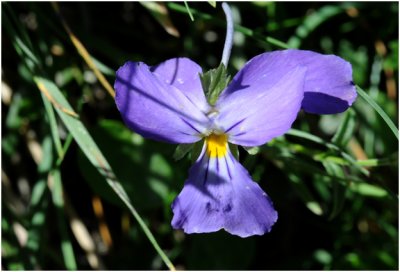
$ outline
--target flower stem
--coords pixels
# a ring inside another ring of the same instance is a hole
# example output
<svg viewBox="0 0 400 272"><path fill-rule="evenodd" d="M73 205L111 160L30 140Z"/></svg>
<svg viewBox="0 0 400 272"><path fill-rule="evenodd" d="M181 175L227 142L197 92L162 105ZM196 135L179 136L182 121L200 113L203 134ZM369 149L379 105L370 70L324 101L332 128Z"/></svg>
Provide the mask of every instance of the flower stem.
<svg viewBox="0 0 400 272"><path fill-rule="evenodd" d="M226 2L223 2L222 5L226 18L227 24L227 29L225 42L223 52L221 63L223 63L225 67L227 67L232 47L233 43L233 38L234 28L231 10L229 6Z"/></svg>

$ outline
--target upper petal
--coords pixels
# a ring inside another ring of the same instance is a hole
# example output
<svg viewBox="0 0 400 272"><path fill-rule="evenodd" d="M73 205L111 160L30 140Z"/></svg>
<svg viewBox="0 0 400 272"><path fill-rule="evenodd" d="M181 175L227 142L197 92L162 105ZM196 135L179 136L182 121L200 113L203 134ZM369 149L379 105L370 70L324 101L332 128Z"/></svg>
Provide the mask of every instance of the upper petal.
<svg viewBox="0 0 400 272"><path fill-rule="evenodd" d="M230 142L240 145L247 146L255 146L263 144L275 137L282 135L289 129L296 118L301 106L306 68L292 62L285 51L279 51L271 53L263 54L256 57L249 61L238 73L227 88L221 95L216 105L216 109L219 113L215 121L223 131L228 134Z"/></svg>
<svg viewBox="0 0 400 272"><path fill-rule="evenodd" d="M208 112L209 106L205 97L200 78L199 74L202 73L202 68L198 64L187 58L173 58L161 63L158 65L151 68L152 73L167 83L174 86L183 92L197 107L199 109L204 112Z"/></svg>
<svg viewBox="0 0 400 272"><path fill-rule="evenodd" d="M198 108L196 103L175 86L170 84L151 71L149 66L141 62L126 62L117 72L114 87L116 91L116 103L124 121L128 127L145 137L172 143L189 143L198 141L206 130L209 122L205 114Z"/></svg>
<svg viewBox="0 0 400 272"><path fill-rule="evenodd" d="M277 213L273 207L272 203L268 196L264 193L257 183L252 181L247 171L235 159L229 151L223 156L208 156L204 148L200 157L190 170L189 177L185 184L183 189L174 201L172 207L174 215L172 221L172 226L177 229L182 229L187 233L201 233L212 232L224 229L230 233L242 237L247 237L253 235L261 235L270 231L272 226L277 221Z"/></svg>

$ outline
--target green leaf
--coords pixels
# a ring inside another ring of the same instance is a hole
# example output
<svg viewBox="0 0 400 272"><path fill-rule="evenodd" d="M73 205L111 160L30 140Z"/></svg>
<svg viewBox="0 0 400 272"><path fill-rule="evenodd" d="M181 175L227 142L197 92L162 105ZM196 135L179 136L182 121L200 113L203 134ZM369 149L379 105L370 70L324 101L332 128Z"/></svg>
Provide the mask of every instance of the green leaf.
<svg viewBox="0 0 400 272"><path fill-rule="evenodd" d="M52 168L54 159L53 146L53 144L50 136L48 134L43 140L42 145L42 149L43 153L42 158L38 166L38 172L41 173L46 173Z"/></svg>
<svg viewBox="0 0 400 272"><path fill-rule="evenodd" d="M216 69L212 69L200 75L202 86L205 94L209 103L213 106L216 102L221 92L225 89L229 82L230 78L227 73L226 68L222 62Z"/></svg>
<svg viewBox="0 0 400 272"><path fill-rule="evenodd" d="M355 121L355 113L353 109L348 109L337 131L332 139L332 142L337 145L341 147L345 147L348 143L353 135L355 127L356 122Z"/></svg>
<svg viewBox="0 0 400 272"><path fill-rule="evenodd" d="M394 166L398 164L398 154L397 152L386 158L377 159L357 160L357 162L360 166L367 167L375 167L379 166L392 165Z"/></svg>
<svg viewBox="0 0 400 272"><path fill-rule="evenodd" d="M7 13L3 13L4 24L5 28L10 36L12 41L13 45L17 51L24 55L25 58L24 61L32 61L30 62L39 67L42 65L39 60L36 56L38 55L33 52L32 44L27 33L25 29L17 18L12 9L10 5L5 5L6 9L10 15L11 20ZM13 24L17 27L18 31L12 26L11 19L15 22ZM17 33L20 32L20 34Z"/></svg>
<svg viewBox="0 0 400 272"><path fill-rule="evenodd" d="M42 91L41 93L42 99L44 104L48 119L48 120L50 127L51 134L57 153L57 154L60 158L63 155L62 150L62 146L60 138L58 131L57 123L54 112L53 108L50 102L45 96Z"/></svg>
<svg viewBox="0 0 400 272"><path fill-rule="evenodd" d="M249 153L247 154L254 155L255 155L260 152L260 147L258 146L254 147L242 147Z"/></svg>
<svg viewBox="0 0 400 272"><path fill-rule="evenodd" d="M381 198L387 196L388 192L379 186L366 183L351 183L350 187L349 187L352 191L357 193L361 195L372 197Z"/></svg>
<svg viewBox="0 0 400 272"><path fill-rule="evenodd" d="M94 57L92 56L93 63L95 64L95 65L99 70L101 72L105 75L113 77L115 76L115 70L106 65L105 64Z"/></svg>
<svg viewBox="0 0 400 272"><path fill-rule="evenodd" d="M64 207L63 192L62 186L61 175L59 169L54 169L56 170L51 171L49 175L49 179L51 180L52 184L51 188L52 196L53 203L56 209L58 224L60 230L61 238L61 249L63 256L66 269L71 270L76 270L77 266L73 249L72 244L70 240L68 231Z"/></svg>
<svg viewBox="0 0 400 272"><path fill-rule="evenodd" d="M294 129L290 129L286 134L289 135L309 140L310 141L323 145L332 150L336 152L337 152L356 169L360 172L364 174L365 176L369 176L369 171L366 169L360 166L354 158L348 154L343 151L337 145L328 142L319 137L306 132Z"/></svg>
<svg viewBox="0 0 400 272"><path fill-rule="evenodd" d="M209 4L214 8L216 8L216 1L208 1Z"/></svg>
<svg viewBox="0 0 400 272"><path fill-rule="evenodd" d="M180 160L186 155L193 149L194 144L179 144L176 149L173 155L174 160L178 161L179 160Z"/></svg>
<svg viewBox="0 0 400 272"><path fill-rule="evenodd" d="M330 220L334 218L343 208L345 202L347 187L342 184L342 183L335 179L332 179L333 185L333 199L332 197L333 203L331 213L330 212L329 218ZM326 161L323 161L323 165L325 169L331 176L335 176L343 179L345 178L345 174L342 167L334 163Z"/></svg>
<svg viewBox="0 0 400 272"><path fill-rule="evenodd" d="M195 143L193 149L191 153L191 159L192 163L194 163L200 155L204 144L204 139Z"/></svg>
<svg viewBox="0 0 400 272"><path fill-rule="evenodd" d="M22 107L24 103L23 99L20 93L16 93L13 97L12 101L9 108L8 113L5 119L5 123L2 123L9 129L17 129L21 127L23 122L23 119L20 112Z"/></svg>
<svg viewBox="0 0 400 272"><path fill-rule="evenodd" d="M239 161L239 150L237 145L229 143L229 147L231 152L237 161Z"/></svg>
<svg viewBox="0 0 400 272"><path fill-rule="evenodd" d="M107 183L125 204L138 222L144 232L154 247L169 269L174 270L174 266L159 246L154 237L130 201L129 197L116 177L109 164L81 121L79 120L74 112L72 108L56 85L46 78L35 76L34 80L38 87L42 92L47 94L46 96L52 103L60 117L69 131L70 131L78 145L89 160L93 165L105 179Z"/></svg>
<svg viewBox="0 0 400 272"><path fill-rule="evenodd" d="M397 128L393 122L390 118L374 100L363 90L358 86L356 86L357 92L371 107L377 112L386 123L387 125L391 130L397 139L398 141L399 137L399 132Z"/></svg>

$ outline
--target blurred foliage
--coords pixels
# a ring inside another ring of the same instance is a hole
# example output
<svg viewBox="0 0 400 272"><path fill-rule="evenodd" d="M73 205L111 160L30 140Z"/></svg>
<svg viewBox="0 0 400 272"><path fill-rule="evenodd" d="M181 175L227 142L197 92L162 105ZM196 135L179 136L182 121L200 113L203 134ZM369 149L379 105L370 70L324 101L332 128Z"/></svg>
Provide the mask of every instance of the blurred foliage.
<svg viewBox="0 0 400 272"><path fill-rule="evenodd" d="M2 267L9 270L30 269L167 269L161 257L152 247L138 223L131 215L137 210L163 250L178 269L273 269L398 270L398 141L381 115L365 100L359 96L352 109L343 114L320 116L301 113L290 132L261 147L249 150L239 148L240 160L260 185L271 197L279 214L279 220L270 233L263 236L243 239L221 232L209 234L188 235L172 229L170 204L181 189L191 163L189 156L177 162L173 158L175 146L147 140L126 128L100 74L112 85L114 80L114 71L127 60L140 61L153 65L172 57L187 56L207 70L218 66L225 37L224 16L219 4L209 0L211 4L187 2L194 21L190 17L184 3L141 4L128 2L118 3L59 3L60 17L50 3L34 3L2 2ZM250 58L265 51L291 47L338 55L352 63L354 80L397 125L398 110L398 2L350 3L231 2L236 28L233 50L228 70L232 76ZM124 199L133 205L134 209L127 209ZM62 20L67 24L71 32L67 32Z"/></svg>

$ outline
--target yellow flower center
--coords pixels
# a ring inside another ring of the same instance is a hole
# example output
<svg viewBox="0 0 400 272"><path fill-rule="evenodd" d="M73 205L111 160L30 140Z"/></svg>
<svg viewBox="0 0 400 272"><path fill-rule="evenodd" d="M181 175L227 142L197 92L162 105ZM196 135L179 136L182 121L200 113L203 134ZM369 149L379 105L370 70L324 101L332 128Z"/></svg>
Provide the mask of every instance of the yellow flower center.
<svg viewBox="0 0 400 272"><path fill-rule="evenodd" d="M206 151L209 157L223 157L226 155L228 146L227 137L225 134L218 135L216 134L212 134L207 137L206 138L206 146L207 150Z"/></svg>

